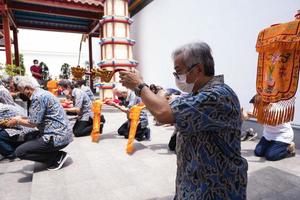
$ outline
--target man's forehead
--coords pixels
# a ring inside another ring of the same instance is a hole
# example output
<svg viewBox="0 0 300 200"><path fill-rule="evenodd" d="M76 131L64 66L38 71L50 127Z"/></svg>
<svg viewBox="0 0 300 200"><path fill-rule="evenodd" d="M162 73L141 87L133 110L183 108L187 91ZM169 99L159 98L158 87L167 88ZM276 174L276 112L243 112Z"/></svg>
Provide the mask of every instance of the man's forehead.
<svg viewBox="0 0 300 200"><path fill-rule="evenodd" d="M176 70L177 69L181 69L185 67L183 61L182 57L176 57L174 61L174 69Z"/></svg>

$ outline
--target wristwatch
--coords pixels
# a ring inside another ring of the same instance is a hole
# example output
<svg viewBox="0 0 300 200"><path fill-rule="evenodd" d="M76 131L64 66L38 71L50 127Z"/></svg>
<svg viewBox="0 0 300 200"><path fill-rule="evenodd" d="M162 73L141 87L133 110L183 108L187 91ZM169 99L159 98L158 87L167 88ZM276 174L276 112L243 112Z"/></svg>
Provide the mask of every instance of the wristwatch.
<svg viewBox="0 0 300 200"><path fill-rule="evenodd" d="M140 97L141 96L141 92L142 90L145 86L149 88L149 87L146 83L143 83L139 84L135 89L134 87L134 91L136 95L136 96Z"/></svg>

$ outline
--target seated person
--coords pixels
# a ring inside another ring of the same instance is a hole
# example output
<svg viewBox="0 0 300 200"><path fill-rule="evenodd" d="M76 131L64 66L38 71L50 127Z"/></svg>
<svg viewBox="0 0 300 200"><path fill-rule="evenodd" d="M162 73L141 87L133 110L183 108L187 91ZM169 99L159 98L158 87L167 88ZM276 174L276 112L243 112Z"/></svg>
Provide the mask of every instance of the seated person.
<svg viewBox="0 0 300 200"><path fill-rule="evenodd" d="M72 141L72 133L69 127L69 122L63 109L60 104L58 99L51 93L42 89L38 88L28 79L23 79L17 84L17 89L29 99L31 100L29 108L29 114L27 119L18 116L10 119L7 123L7 127L15 127L16 125L20 125L33 128L36 127L40 133L38 137L22 144L15 151L17 157L21 159L40 162L46 164L48 170L57 170L61 168L69 156L65 151L61 151Z"/></svg>
<svg viewBox="0 0 300 200"><path fill-rule="evenodd" d="M7 104L14 106L16 107L14 108L20 111L20 113L25 112L23 108L17 103L13 100L18 97L22 100L28 102L29 102L29 99L25 98L27 97L23 95L17 91L16 90L16 85L20 80L24 78L24 76L16 76L12 78L11 77L7 79L2 82L0 80L0 103ZM6 87L9 88L8 84L11 84L11 86L14 91L15 92L11 92L6 89ZM27 103L27 107L29 104L30 103ZM26 106L23 103L24 107Z"/></svg>
<svg viewBox="0 0 300 200"><path fill-rule="evenodd" d="M5 158L12 159L16 158L15 151L16 148L20 145L26 141L27 141L36 137L38 133L39 133L37 129L18 125L14 127L7 127L6 125L6 121L13 117L20 116L26 118L26 112L23 108L12 105L0 103L0 154Z"/></svg>
<svg viewBox="0 0 300 200"><path fill-rule="evenodd" d="M15 103L13 98L9 91L5 86L3 82L0 79L0 103L6 104L15 105Z"/></svg>
<svg viewBox="0 0 300 200"><path fill-rule="evenodd" d="M90 87L86 86L86 80L78 80L80 81L76 81L74 85L76 89L77 88L78 88L84 91L85 93L86 91L86 93L92 102L94 101L94 95Z"/></svg>
<svg viewBox="0 0 300 200"><path fill-rule="evenodd" d="M113 88L113 93L118 99L119 100L117 104L119 104L121 106L127 107L129 103L128 98L127 100L128 94L128 89L124 87L119 87L121 86ZM115 103L117 102L115 101L114 101Z"/></svg>
<svg viewBox="0 0 300 200"><path fill-rule="evenodd" d="M134 105L141 103L141 98L137 97L136 96L133 91L128 90L122 86L119 86L114 89L116 95L121 95L117 97L121 97L125 98L125 101L121 101L122 105L116 103L112 101L107 101L106 104L113 106L117 108L123 112L127 114L127 116L128 120L124 123L121 126L118 130L118 134L123 136L127 139L129 135L130 125L129 112L130 114L130 108ZM141 141L146 139L149 140L150 138L150 129L146 126L148 126L148 118L147 113L144 108L141 112L140 116L140 120L137 129L136 137L135 135L136 140ZM126 106L123 105L124 102Z"/></svg>
<svg viewBox="0 0 300 200"><path fill-rule="evenodd" d="M73 128L73 134L77 137L85 136L90 135L91 132L93 127L93 118L92 120L93 114L91 108L92 104L91 100L85 92L78 88L75 88L74 84L71 81L67 80L63 80L59 82L59 84L64 90L64 94L72 99L74 107L70 108L64 108L66 112L76 113L78 115L77 119Z"/></svg>
<svg viewBox="0 0 300 200"><path fill-rule="evenodd" d="M294 132L292 128L290 123L284 123L275 126L267 125L263 125L263 135L256 147L254 151L255 155L259 157L264 157L267 159L265 160L275 161L280 160L284 158L295 156L295 143L293 142L294 136ZM252 117L256 117L250 112L246 113L246 117L244 113L244 118ZM255 99L255 95L250 101L250 103L254 103Z"/></svg>

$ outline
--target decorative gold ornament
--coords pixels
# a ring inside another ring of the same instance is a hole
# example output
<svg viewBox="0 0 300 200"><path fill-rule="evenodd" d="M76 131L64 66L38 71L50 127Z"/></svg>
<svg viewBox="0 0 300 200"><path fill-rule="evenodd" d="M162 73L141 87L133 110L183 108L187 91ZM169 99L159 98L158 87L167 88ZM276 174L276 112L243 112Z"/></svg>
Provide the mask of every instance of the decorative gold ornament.
<svg viewBox="0 0 300 200"><path fill-rule="evenodd" d="M73 76L73 80L82 80L84 75L85 75L86 71L87 70L78 66L76 67L71 67L71 72Z"/></svg>
<svg viewBox="0 0 300 200"><path fill-rule="evenodd" d="M93 77L99 77L103 80L102 81L106 82L110 82L110 81L115 73L119 71L124 71L124 69L117 69L112 71L104 69L92 69L91 73Z"/></svg>

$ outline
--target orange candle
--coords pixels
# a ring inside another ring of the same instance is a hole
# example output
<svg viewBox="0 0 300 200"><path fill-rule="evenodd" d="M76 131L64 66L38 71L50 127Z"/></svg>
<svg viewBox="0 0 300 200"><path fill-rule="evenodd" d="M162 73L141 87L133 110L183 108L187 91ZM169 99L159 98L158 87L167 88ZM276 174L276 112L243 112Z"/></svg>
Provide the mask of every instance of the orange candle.
<svg viewBox="0 0 300 200"><path fill-rule="evenodd" d="M134 152L134 148L133 144L137 129L138 124L141 111L145 106L143 105L135 105L131 107L129 115L130 123L130 127L128 141L126 151L128 154L132 154Z"/></svg>
<svg viewBox="0 0 300 200"><path fill-rule="evenodd" d="M102 103L103 105L102 101L98 100L95 100L93 103L92 110L94 114L93 121L93 128L91 133L92 141L93 142L99 142L100 138L100 125L101 115Z"/></svg>

